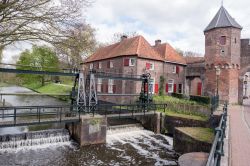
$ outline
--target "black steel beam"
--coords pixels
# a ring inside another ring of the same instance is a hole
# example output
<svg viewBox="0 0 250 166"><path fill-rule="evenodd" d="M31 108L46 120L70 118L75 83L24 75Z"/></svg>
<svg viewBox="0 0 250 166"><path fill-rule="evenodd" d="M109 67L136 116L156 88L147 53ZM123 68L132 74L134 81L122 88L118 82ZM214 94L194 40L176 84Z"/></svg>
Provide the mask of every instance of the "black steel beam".
<svg viewBox="0 0 250 166"><path fill-rule="evenodd" d="M38 71L26 70L14 69L0 68L0 72L10 73L23 74L30 74L45 75L49 75L64 76L76 76L80 74L78 73L70 73L56 72L42 71Z"/></svg>
<svg viewBox="0 0 250 166"><path fill-rule="evenodd" d="M107 75L95 74L95 77L100 78L112 79L117 80L130 80L137 81L141 81L144 79L137 77L133 77L125 76Z"/></svg>

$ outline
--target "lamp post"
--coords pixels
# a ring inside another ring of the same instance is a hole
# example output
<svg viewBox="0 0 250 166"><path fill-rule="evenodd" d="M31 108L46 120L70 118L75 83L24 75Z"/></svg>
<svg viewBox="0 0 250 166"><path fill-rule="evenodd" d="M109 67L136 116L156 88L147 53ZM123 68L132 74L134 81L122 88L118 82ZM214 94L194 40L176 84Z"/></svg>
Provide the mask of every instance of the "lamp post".
<svg viewBox="0 0 250 166"><path fill-rule="evenodd" d="M219 86L218 88L219 84L219 78L221 71L219 67L216 67L216 94L218 97L219 93Z"/></svg>

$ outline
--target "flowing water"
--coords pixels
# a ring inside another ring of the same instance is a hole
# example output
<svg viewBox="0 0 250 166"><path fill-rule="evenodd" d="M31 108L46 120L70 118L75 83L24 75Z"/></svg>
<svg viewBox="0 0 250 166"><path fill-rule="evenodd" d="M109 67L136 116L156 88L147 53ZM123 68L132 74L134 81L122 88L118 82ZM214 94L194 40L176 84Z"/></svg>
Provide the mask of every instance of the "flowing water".
<svg viewBox="0 0 250 166"><path fill-rule="evenodd" d="M11 165L33 165L37 166L41 165L72 166L78 165L95 166L103 165L106 166L116 166L141 165L145 166L160 165L177 165L176 161L178 156L173 150L173 142L172 138L164 135L158 134L157 135L150 131L143 129L143 127L137 124L133 125L118 127L110 127L107 132L107 144L86 146L81 148L73 141L69 139L68 132L63 129L55 129L47 131L39 131L30 133L28 132L29 128L21 129L20 128L13 130L0 130L0 135L6 135L4 136L0 136L0 165L6 166ZM18 95L14 97L16 98L14 103L28 101L27 103L21 103L24 105L28 105L33 100L38 100L38 104L54 105L50 101L61 103L55 99L41 97L35 98L17 99ZM7 102L11 103L11 98L6 99ZM6 136L7 132L11 135Z"/></svg>

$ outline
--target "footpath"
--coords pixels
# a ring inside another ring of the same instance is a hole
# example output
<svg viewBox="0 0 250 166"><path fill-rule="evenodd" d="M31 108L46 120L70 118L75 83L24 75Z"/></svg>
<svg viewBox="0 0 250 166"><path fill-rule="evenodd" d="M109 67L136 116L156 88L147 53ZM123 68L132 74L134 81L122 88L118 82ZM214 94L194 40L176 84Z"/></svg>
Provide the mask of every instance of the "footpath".
<svg viewBox="0 0 250 166"><path fill-rule="evenodd" d="M229 127L228 140L229 146L225 150L225 156L228 160L228 162L227 162L229 166L250 166L250 100L246 100L248 101L244 101L244 103L242 106L236 105L230 105L228 110L229 120L229 124L228 129ZM228 158L226 157L227 155L228 153Z"/></svg>

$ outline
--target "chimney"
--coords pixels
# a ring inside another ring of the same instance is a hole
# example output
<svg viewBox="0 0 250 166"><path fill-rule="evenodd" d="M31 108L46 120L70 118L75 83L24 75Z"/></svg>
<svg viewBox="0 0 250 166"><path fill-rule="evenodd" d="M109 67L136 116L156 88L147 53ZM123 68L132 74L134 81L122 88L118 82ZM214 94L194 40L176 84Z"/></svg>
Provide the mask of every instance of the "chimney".
<svg viewBox="0 0 250 166"><path fill-rule="evenodd" d="M161 40L159 39L157 40L155 40L155 46L160 45L161 44Z"/></svg>
<svg viewBox="0 0 250 166"><path fill-rule="evenodd" d="M126 35L122 35L121 37L121 41L122 41L128 38L128 36Z"/></svg>

